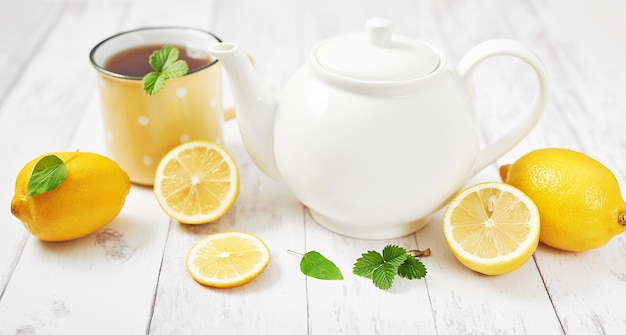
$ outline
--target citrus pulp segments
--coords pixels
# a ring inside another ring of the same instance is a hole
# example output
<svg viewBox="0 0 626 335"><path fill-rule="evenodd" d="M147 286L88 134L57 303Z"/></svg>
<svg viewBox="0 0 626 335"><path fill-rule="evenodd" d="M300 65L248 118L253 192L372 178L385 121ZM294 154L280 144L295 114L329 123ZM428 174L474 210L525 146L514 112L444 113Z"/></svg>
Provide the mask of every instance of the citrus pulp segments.
<svg viewBox="0 0 626 335"><path fill-rule="evenodd" d="M204 285L223 288L234 287L248 283L260 275L268 265L271 258L269 248L258 236L252 234L240 232L223 232L209 235L196 242L188 252L186 263L187 270L196 281Z"/></svg>
<svg viewBox="0 0 626 335"><path fill-rule="evenodd" d="M239 193L239 173L236 163L230 155L221 145L207 141L192 141L178 146L170 151L161 161L157 169L154 186L154 191L160 205L169 216L183 223L196 224L210 222L218 219L226 213L234 203Z"/></svg>
<svg viewBox="0 0 626 335"><path fill-rule="evenodd" d="M449 205L444 214L444 235L453 253L462 264L475 271L490 275L496 275L512 271L523 265L536 250L539 239L539 214L537 208L530 198L517 189L507 184L491 182L477 184L460 192Z"/></svg>

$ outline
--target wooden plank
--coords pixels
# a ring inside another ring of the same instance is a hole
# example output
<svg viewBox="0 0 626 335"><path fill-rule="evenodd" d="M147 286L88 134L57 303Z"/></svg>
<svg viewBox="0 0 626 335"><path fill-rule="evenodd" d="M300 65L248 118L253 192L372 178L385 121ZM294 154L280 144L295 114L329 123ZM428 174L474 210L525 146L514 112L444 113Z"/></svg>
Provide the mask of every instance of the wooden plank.
<svg viewBox="0 0 626 335"><path fill-rule="evenodd" d="M610 124L618 125L624 117L615 115L621 113L624 99L617 98L614 88L621 87L622 75L607 75L606 70L623 73L623 67L607 67L607 63L597 61L598 50L604 50L608 59L614 59L615 55L610 53L612 49L606 49L608 41L603 40L604 33L593 29L599 25L588 23L582 26L581 22L591 22L584 8L576 5L568 6L568 12L553 3L535 2L526 7L503 6L503 15L511 26L515 37L534 47L539 56L543 58L550 75L551 85L551 95L547 110L538 126L525 141L500 160L508 163L534 148L550 146L566 147L585 152L602 154L608 164L615 166L608 153L620 150L604 150L624 141L622 132ZM615 241L600 249L585 253L564 253L541 245L535 255L535 261L542 277L563 331L569 334L620 333L624 328L624 318L610 316L607 311L613 309L621 309L625 296L609 288L618 286L626 270L619 260L623 245L622 238L618 237ZM594 280L573 278L578 271L593 273ZM614 105L596 105L603 100L610 100ZM623 184L623 169L619 178ZM584 257L586 261L581 263L579 257Z"/></svg>
<svg viewBox="0 0 626 335"><path fill-rule="evenodd" d="M150 332L156 334L169 334L181 331L185 333L203 333L208 329L219 328L220 332L237 334L260 333L304 333L307 325L306 292L305 279L300 273L298 263L286 249L304 249L304 213L302 207L289 193L284 184L271 180L262 174L252 163L242 144L236 121L226 123L225 136L225 145L240 167L241 187L237 201L226 216L214 223L196 226L172 224L165 253ZM295 63L293 43L296 37L295 33L286 28L296 25L291 13L297 4L285 1L253 2L221 2L217 7L211 8L211 17L208 24L212 31L225 40L237 42L253 56L263 79L270 87L278 82L285 71L274 71ZM184 266L186 254L193 243L208 233L229 230L247 231L256 234L266 242L272 253L272 259L266 270L255 281L242 287L222 290L203 287L195 282L187 273ZM269 47L269 41L278 43ZM258 34L262 26L265 33ZM176 305L186 307L172 309Z"/></svg>
<svg viewBox="0 0 626 335"><path fill-rule="evenodd" d="M379 241L366 241L341 237L318 226L282 183L268 180L253 166L239 139L236 121L227 123L225 144L241 167L242 189L233 210L215 224L188 226L172 222L162 213L149 189L133 187L121 216L97 234L72 242L49 244L30 238L7 210L0 215L8 224L0 228L0 289L0 329L0 334L23 333L203 333L209 331L228 333L413 333L434 334L511 333L622 334L626 321L622 316L626 270L623 261L626 239L621 235L601 249L580 253L561 252L542 245L528 263L513 273L496 277L480 276L459 264L449 250L441 232L442 210L434 214L425 228L408 237ZM393 18L399 33L426 40L444 51L453 67L472 46L487 38L510 37L530 45L546 63L552 84L549 105L539 125L521 144L467 183L498 179L497 167L537 147L564 146L590 153L614 170L621 184L626 182L626 163L621 158L626 139L619 126L626 121L626 98L619 90L626 86L625 48L614 47L624 26L618 11L624 7L613 0L571 4L554 1L503 2L488 0L469 3L449 0L436 2L395 1L392 6L379 1L363 1L300 3L284 0L222 2L197 0L179 2L185 9L172 10L169 0L112 2L42 2L33 16L42 19L15 36L2 29L0 39L21 39L39 48L42 58L24 59L20 78L0 106L0 143L17 143L3 146L3 156L12 157L0 166L1 174L13 176L26 161L41 153L56 150L103 151L94 74L85 57L93 44L112 33L149 24L192 25L211 30L226 40L238 42L253 55L262 80L278 93L294 71L306 62L311 46L325 37L361 30L366 17L382 15ZM209 289L194 282L183 266L189 246L209 232L243 229L261 236L272 249L272 261L264 273L250 285L228 290ZM482 66L475 79L481 141L488 143L506 131L531 98L535 80L524 66L508 60L492 60ZM424 280L397 280L393 288L385 293L351 272L352 264L363 251L380 249L389 242L409 247L431 248L433 255L423 259L430 273ZM318 250L340 265L346 280L327 282L305 277L298 269L299 258L286 250ZM10 202L13 177L0 180L0 202ZM17 55L0 47L0 70L8 57ZM51 64L61 64L69 74L60 77ZM40 37L49 39L38 45Z"/></svg>
<svg viewBox="0 0 626 335"><path fill-rule="evenodd" d="M614 37L618 31L603 30L605 26L602 21L620 14L609 0L590 3L569 4L567 12L563 12L561 7L553 3L533 2L532 9L537 13L538 24L534 26L544 28L527 36L544 45L542 51L549 55L546 59L546 64L551 71L552 90L550 115L554 116L542 133L549 145L567 147L584 152L602 162L615 172L622 187L626 184L626 169L621 156L626 138L620 127L626 120L623 112L626 102L619 88L625 86L626 68L623 64L623 49L611 47L616 44L610 37ZM598 249L579 253L562 252L542 245L536 253L537 264L564 331L569 334L619 334L626 328L626 319L610 311L623 308L626 295L623 291L615 288L621 286L626 275L626 267L623 262L624 236L618 236L607 245ZM555 129L566 129L570 131L553 133ZM559 124L559 128L549 126ZM510 16L515 20L519 16Z"/></svg>
<svg viewBox="0 0 626 335"><path fill-rule="evenodd" d="M150 333L155 334L169 334L180 332L192 334L205 332L209 329L220 329L220 332L245 334L252 333L302 333L306 328L307 313L305 280L299 271L299 263L286 251L290 248L302 249L304 242L303 212L300 204L290 195L284 185L270 181L252 164L237 135L239 131L235 122L228 122L225 134L226 146L238 164L242 178L240 193L234 206L225 216L216 222L203 225L186 225L172 222L163 261ZM232 230L250 232L262 238L271 250L271 261L265 271L254 281L244 286L231 289L218 289L205 287L195 282L187 272L185 266L186 255L192 245L206 234Z"/></svg>
<svg viewBox="0 0 626 335"><path fill-rule="evenodd" d="M433 255L423 260L429 268L429 274L425 279L434 327L439 334L480 333L486 330L497 333L512 333L522 328L524 333L559 333L561 329L540 277L532 260L513 273L504 276L490 277L479 275L461 266L448 249L441 230L442 210L430 218L429 224L414 235L421 248L431 248ZM468 3L452 1L437 3L426 10L413 13L395 14L402 19L413 22L415 31L430 33L424 39L439 47L448 57L449 65L454 68L463 55L475 45L490 38L501 37L515 38L514 33L500 14L501 10L496 1L487 1ZM498 61L493 60L481 66L475 79L477 112L480 126L480 135L483 142L490 142L501 136L516 119L516 111L529 105L526 91L533 89L532 81L518 83L516 74L525 73L523 68L512 64L510 60ZM492 166L473 178L468 184L497 178L497 171ZM404 303L402 309L419 309L414 304ZM523 5L517 3L508 5L514 10ZM415 296L413 301L424 301ZM401 21L400 26L408 23ZM391 308L391 303L384 307ZM425 333L429 333L427 325Z"/></svg>
<svg viewBox="0 0 626 335"><path fill-rule="evenodd" d="M426 280L438 334L480 334L484 332L510 334L516 333L531 334L557 334L562 332L561 326L557 319L535 263L532 258L520 268L508 274L497 276L485 276L469 270L458 261L450 251L445 241L441 227L442 213L436 213L426 227L416 234L422 248L429 247L432 251L432 256L424 259L430 270Z"/></svg>
<svg viewBox="0 0 626 335"><path fill-rule="evenodd" d="M4 100L16 88L22 86L20 82L29 62L40 46L40 41L45 37L50 26L54 24L63 6L57 3L34 1L23 1L19 2L0 2L0 72L4 74L0 78L0 143L11 143L11 149L7 145L3 155L12 159L6 159L0 168L0 172L5 178L0 179L0 203L9 204L12 198L15 178L21 166L32 158L27 155L21 153L30 148L31 137L25 140L18 140L26 137L18 128L21 124L15 122L19 112ZM7 223L0 237L0 297L9 280L13 269L19 258L27 235L21 224L7 211L1 211L0 216L0 221Z"/></svg>
<svg viewBox="0 0 626 335"><path fill-rule="evenodd" d="M357 334L376 333L385 334L400 331L409 334L435 334L437 330L431 302L430 290L428 286L429 281L425 279L411 281L397 277L389 290L383 291L374 286L371 279L360 277L352 273L353 265L361 255L369 250L381 251L387 244L394 244L410 250L423 247L421 241L418 245L414 234L402 238L370 241L354 239L338 235L323 228L307 214L306 251L317 250L335 262L342 271L344 277L344 281L323 281L307 278L307 289L309 320L309 330L311 334ZM422 259L428 269L430 259ZM431 276L430 271L427 278Z"/></svg>
<svg viewBox="0 0 626 335"><path fill-rule="evenodd" d="M114 222L93 235L78 240L61 243L44 243L32 237L28 239L23 252L0 303L0 333L91 333L95 324L106 333L145 332L148 325L169 220L158 207L150 190L133 187L122 212ZM2 107L12 111L7 119L15 130L31 136L15 150L24 150L18 156L31 158L43 153L58 150L103 151L99 111L95 93L95 76L87 58L90 48L119 24L114 18L120 17L125 8L118 3L101 3L96 2L77 6L68 6L45 42L40 48L39 55L25 73L20 84ZM63 76L59 76L59 67L63 69ZM81 130L75 138L77 128Z"/></svg>
<svg viewBox="0 0 626 335"><path fill-rule="evenodd" d="M532 261L513 276L486 279L462 267L449 252L440 230L441 212L432 219L429 226L411 237L376 242L355 240L339 237L321 228L309 218L307 222L307 249L328 250L346 272L347 281L334 283L321 282L309 279L307 285L311 333L347 333L388 332L394 329L409 333L473 333L488 329L505 332L523 328L530 333L549 330L559 333L561 329L540 277ZM361 252L371 249L381 249L387 243L397 243L414 246L416 238L421 247L432 247L436 256L424 259L425 263L434 267L425 280L415 282L399 281L398 286L390 292L380 292L369 283L350 274L351 266ZM504 27L497 31L506 30L507 25L493 17L472 16L473 21L482 22L482 28L475 28L469 23L462 24L455 20L456 16L448 14L454 10L465 15L470 9L456 4L446 4L436 21L433 17L433 8L417 8L413 5L399 6L394 10L386 8L385 16L396 18L398 33L427 32L428 36L418 36L446 46L445 40L450 39L456 47L459 39L451 37L473 32L480 36L475 39L468 38L466 43L477 43L491 36L480 33L488 32L495 26ZM347 17L339 15L347 11L335 11L334 4L319 1L305 13L301 13L305 31L304 36L320 39L337 34L361 30L365 20L377 10L368 2L358 8L349 4L351 16ZM523 302L533 306L520 313L518 306L510 304L509 297L520 298L519 287L531 294ZM491 95L498 96L511 87L505 86ZM467 283L471 283L472 294L467 299ZM501 71L504 65L491 70L488 74ZM313 44L310 40L303 40L300 45ZM454 66L455 53L451 58L451 66ZM452 275L448 273L449 268L455 269ZM474 8L471 13L483 13ZM495 171L491 170L489 176L494 176ZM463 55L458 51L456 59ZM493 126L499 123L485 122ZM494 4L481 3L486 7ZM483 285L485 280L489 280L489 284ZM321 320L334 320L325 323Z"/></svg>
<svg viewBox="0 0 626 335"><path fill-rule="evenodd" d="M384 334L393 332L431 334L436 333L436 327L431 309L427 281L396 279L392 288L385 292L376 288L370 280L352 274L353 264L359 256L369 250L381 250L387 244L396 244L411 249L418 248L415 236L379 241L369 241L350 238L338 235L323 228L314 221L307 211L306 222L306 251L317 250L335 262L341 269L345 279L341 281L323 281L307 278L307 289L309 321L309 334ZM379 6L375 1L367 1L357 4L346 2L318 1L304 6L299 11L301 36L303 37L299 44L304 52L309 52L316 43L327 38L337 35L365 31L365 21L370 17L383 15L396 20L393 25L398 33L407 34L411 31L407 15L402 15L398 9L411 10L417 5L404 1L394 10L387 6ZM302 59L302 66L307 61L307 54Z"/></svg>
<svg viewBox="0 0 626 335"><path fill-rule="evenodd" d="M437 265L422 282L412 283L400 282L400 294L389 295L377 292L375 288L348 273L348 282L330 285L312 280L308 280L310 329L313 333L362 333L374 330L383 333L392 329L402 329L407 332L472 333L488 329L505 332L523 328L530 333L551 330L557 332L561 330L540 277L532 261L512 276L485 279L459 265L448 250L440 230L441 214L434 216L430 225L415 235L421 247L432 247L437 256L423 260L427 264ZM472 45L490 37L496 32L505 32L508 27L494 16L477 14L485 12L472 7L473 16L467 17L469 4L462 6L455 2L443 4L441 9L418 11L410 6L398 6L395 11L387 8L387 16L397 18L396 27L409 27L412 32L430 32L424 39L442 44L446 53L453 52L450 58L451 66L463 55L461 51L446 49L449 45L464 47L462 40L467 42L466 52ZM333 5L317 2L308 18L302 21L312 23L310 28L322 30L308 35L321 37L360 30L366 18L371 15L368 5L364 4L361 12L355 7L350 7L351 17L332 17L346 11L334 11ZM353 241L338 237L316 227L315 222L309 221L307 225L307 247L322 250L342 250L340 264L349 269L358 255L368 249L379 249L390 241ZM519 307L510 304L508 296L520 297L519 287L530 293L529 299L522 301L534 307L518 312ZM471 283L472 295L468 298L462 298L467 295L467 283ZM459 21L455 13L465 16L470 22ZM509 86L491 93L499 97ZM329 17L324 21L328 26L313 24L321 21L321 17ZM500 72L503 66L493 68L489 74ZM437 10L441 11L436 21L432 16ZM473 32L478 37L464 39ZM450 266L456 270L452 275L448 274ZM322 326L322 320L335 320ZM494 4L482 2L481 6L488 7ZM343 301L358 301L344 306ZM484 122L488 125L497 126L495 122ZM480 22L480 26L473 26L473 22ZM488 285L483 285L485 280L490 280ZM407 238L399 240L407 244ZM489 176L495 176L492 169ZM323 247L310 247L319 244ZM410 12L407 7L417 11ZM487 85L492 90L494 85Z"/></svg>
<svg viewBox="0 0 626 335"><path fill-rule="evenodd" d="M623 141L621 131L603 120L615 120L617 126L624 117L616 115L622 110L623 102L611 88L620 87L621 75L607 75L606 63L594 61L599 49L607 51L604 55L611 59L616 58L612 49L605 50L607 41L603 39L604 33L594 30L595 24L585 24L582 30L580 22L590 21L585 10L576 6L568 6L568 12L563 12L560 6L549 7L542 3L535 3L521 11L508 5L504 14L515 29L516 37L534 46L539 55L544 59L550 75L552 94L545 114L539 125L526 141L500 160L502 162L512 162L524 153L537 147L553 146L566 147L587 152L591 155L596 152L604 157L609 166L617 166L608 153L620 150L603 150ZM543 246L537 251L535 258L564 331L571 334L605 333L619 332L625 326L622 318L601 317L607 310L620 308L624 297L618 293L603 289L618 286L618 281L625 271L618 260L623 245L619 237L609 245L590 253L602 253L601 257L595 258L586 253L565 253ZM592 272L598 274L596 283L582 295L576 292L578 288L562 275L570 270L570 277L583 266L578 259L582 254L590 264L594 264ZM592 105L604 100L610 100L612 105ZM622 67L611 67L610 71L624 72ZM623 170L613 170L622 174L618 178L623 183Z"/></svg>
<svg viewBox="0 0 626 335"><path fill-rule="evenodd" d="M46 243L30 238L0 304L0 333L43 333L76 334L94 333L94 324L104 333L144 333L151 315L151 307L160 265L162 249L169 222L156 203L150 190L133 187L122 212L111 224L94 234L74 241L55 243Z"/></svg>

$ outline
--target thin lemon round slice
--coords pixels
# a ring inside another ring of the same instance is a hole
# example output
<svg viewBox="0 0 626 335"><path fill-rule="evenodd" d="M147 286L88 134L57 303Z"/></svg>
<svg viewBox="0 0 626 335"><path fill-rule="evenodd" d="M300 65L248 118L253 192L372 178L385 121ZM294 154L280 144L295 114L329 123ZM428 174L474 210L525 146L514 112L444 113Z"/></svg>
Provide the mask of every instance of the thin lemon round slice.
<svg viewBox="0 0 626 335"><path fill-rule="evenodd" d="M444 212L443 225L444 236L451 250L458 260L467 267L475 271L489 275L496 275L510 272L522 266L532 255L538 246L540 226L539 213L537 207L529 197L516 188L507 184L496 182L485 182L469 187L462 191L453 199Z"/></svg>
<svg viewBox="0 0 626 335"><path fill-rule="evenodd" d="M224 232L209 235L196 242L189 251L186 260L187 270L196 281L203 285L222 288L236 287L250 282L259 276L270 262L270 252L266 244L257 236L249 233L239 232Z"/></svg>
<svg viewBox="0 0 626 335"><path fill-rule="evenodd" d="M154 187L154 192L161 207L170 217L183 223L194 224L206 223L219 219L232 207L239 193L239 174L237 166L230 154L221 145L207 141L192 141L180 145L173 149L160 161L156 173Z"/></svg>

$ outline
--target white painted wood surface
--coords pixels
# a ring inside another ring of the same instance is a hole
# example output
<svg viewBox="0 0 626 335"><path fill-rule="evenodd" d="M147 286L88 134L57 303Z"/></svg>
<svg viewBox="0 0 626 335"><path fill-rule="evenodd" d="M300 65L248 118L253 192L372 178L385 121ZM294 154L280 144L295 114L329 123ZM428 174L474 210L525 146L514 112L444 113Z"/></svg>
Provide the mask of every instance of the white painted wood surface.
<svg viewBox="0 0 626 335"><path fill-rule="evenodd" d="M235 120L226 123L226 145L240 165L242 182L241 194L232 210L217 223L189 227L169 220L158 207L149 188L133 187L121 215L103 230L76 241L46 244L30 236L9 210L15 177L22 165L39 154L61 150L103 151L95 74L88 61L88 51L98 40L123 30L148 25L190 25L212 31L225 40L238 42L253 55L262 79L277 93L294 71L306 61L310 48L320 39L361 29L368 16L391 17L399 33L426 40L446 53L453 65L474 45L486 39L502 37L517 39L535 50L549 71L551 83L549 105L537 128L511 152L467 183L498 179L497 167L535 148L551 146L573 148L595 157L614 171L620 183L626 187L626 132L622 131L626 121L626 5L619 0L436 1L236 0L126 0L24 0L0 2L0 203L6 206L0 213L0 334L545 334L626 334L626 236L619 236L600 249L578 253L561 252L541 245L531 260L516 272L496 277L481 276L461 266L448 249L441 231L441 211L432 216L428 225L417 233L400 239L380 241L355 240L334 234L316 224L283 184L267 179L253 166L242 145ZM242 230L260 235L272 249L272 262L256 281L237 289L219 290L199 286L185 271L184 260L188 247L208 232ZM491 141L508 129L533 92L533 77L523 65L500 58L480 68L475 79L482 141ZM417 281L397 280L392 289L383 293L364 279L351 275L352 263L366 250L383 248L388 242L410 247L431 248L433 256L422 259L428 268L427 278ZM299 271L299 259L285 250L319 250L340 265L346 280L327 282L304 277Z"/></svg>

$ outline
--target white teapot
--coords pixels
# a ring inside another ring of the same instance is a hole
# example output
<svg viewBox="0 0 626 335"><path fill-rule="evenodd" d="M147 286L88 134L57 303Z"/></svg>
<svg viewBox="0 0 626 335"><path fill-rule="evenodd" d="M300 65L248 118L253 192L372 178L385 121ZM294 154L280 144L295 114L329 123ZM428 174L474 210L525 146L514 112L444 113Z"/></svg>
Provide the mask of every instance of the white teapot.
<svg viewBox="0 0 626 335"><path fill-rule="evenodd" d="M314 219L329 230L351 237L370 239L394 238L412 233L427 224L426 218L444 206L467 182L473 175L503 155L524 138L536 124L542 113L547 99L547 76L541 61L529 49L512 40L492 40L481 43L466 54L455 68L451 68L441 53L425 43L392 33L392 22L383 18L374 18L366 21L366 32L335 37L321 42L313 50L307 64L297 71L288 83L281 96L277 97L262 85L246 53L236 43L218 43L209 50L223 65L231 83L237 119L247 151L257 166L269 177L283 180L302 203L308 207ZM478 127L473 107L473 92L470 81L473 71L484 59L499 55L507 55L519 58L531 66L538 78L538 90L530 109L510 132L482 149L479 148Z"/></svg>

